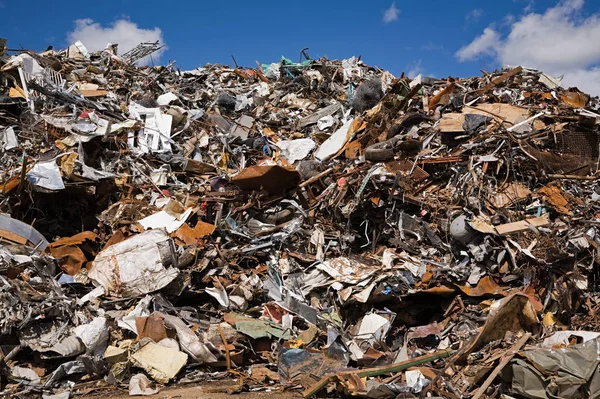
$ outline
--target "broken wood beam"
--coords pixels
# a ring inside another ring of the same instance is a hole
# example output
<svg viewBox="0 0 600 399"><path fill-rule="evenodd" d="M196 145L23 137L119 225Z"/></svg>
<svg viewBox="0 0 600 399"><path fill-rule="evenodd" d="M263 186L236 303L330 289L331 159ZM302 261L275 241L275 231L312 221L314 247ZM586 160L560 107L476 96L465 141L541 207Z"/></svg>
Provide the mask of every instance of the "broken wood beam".
<svg viewBox="0 0 600 399"><path fill-rule="evenodd" d="M488 84L475 92L479 95L481 95L498 85L502 83L510 78L515 75L521 72L523 68L521 66L517 66L519 67L514 68L498 77L494 79Z"/></svg>
<svg viewBox="0 0 600 399"><path fill-rule="evenodd" d="M432 97L429 100L428 107L429 105L430 110L435 110L438 104L441 100L443 96L448 95L454 92L455 84L456 83L448 83L447 85L436 94Z"/></svg>
<svg viewBox="0 0 600 399"><path fill-rule="evenodd" d="M332 172L335 168L328 168L328 169L308 179L300 184L299 187L302 188L318 180Z"/></svg>
<svg viewBox="0 0 600 399"><path fill-rule="evenodd" d="M554 179L558 179L579 180L596 180L600 178L600 175L588 176L584 176L565 174L547 174L548 178Z"/></svg>
<svg viewBox="0 0 600 399"><path fill-rule="evenodd" d="M512 359L516 353L518 351L522 348L531 336L531 333L527 333L513 345L507 353L503 357L501 361L484 382L481 386L476 392L472 399L478 399L482 397L487 389L492 383L493 381L500 373Z"/></svg>

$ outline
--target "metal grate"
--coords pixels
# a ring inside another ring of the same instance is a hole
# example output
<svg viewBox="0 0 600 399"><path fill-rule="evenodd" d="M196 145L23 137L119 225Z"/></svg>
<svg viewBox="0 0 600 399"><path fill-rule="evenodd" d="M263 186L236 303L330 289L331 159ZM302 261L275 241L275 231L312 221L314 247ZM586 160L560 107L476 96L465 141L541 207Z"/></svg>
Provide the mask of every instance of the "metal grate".
<svg viewBox="0 0 600 399"><path fill-rule="evenodd" d="M122 58L127 62L132 64L145 57L163 48L159 41L154 42L149 42L141 43L133 49L122 55Z"/></svg>
<svg viewBox="0 0 600 399"><path fill-rule="evenodd" d="M28 85L34 78L36 83L43 87L54 87L59 89L63 89L66 82L62 77L61 74L49 68L44 68L42 75L39 75L35 77L26 72L23 68L19 67L18 69L21 82L25 95L25 97L31 109L34 110L34 104L32 99L36 98L44 98L43 95L35 90L28 90Z"/></svg>
<svg viewBox="0 0 600 399"><path fill-rule="evenodd" d="M566 131L556 135L556 145L553 152L563 154L576 155L583 158L598 159L600 152L600 132L573 131L573 132Z"/></svg>

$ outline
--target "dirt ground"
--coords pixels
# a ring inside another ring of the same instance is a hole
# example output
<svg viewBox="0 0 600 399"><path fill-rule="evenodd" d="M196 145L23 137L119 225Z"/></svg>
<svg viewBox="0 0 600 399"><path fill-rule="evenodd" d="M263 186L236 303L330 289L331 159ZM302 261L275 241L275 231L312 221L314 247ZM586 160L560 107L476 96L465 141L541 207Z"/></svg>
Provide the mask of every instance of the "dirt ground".
<svg viewBox="0 0 600 399"><path fill-rule="evenodd" d="M181 387L168 387L164 388L155 395L146 397L152 399L230 399L234 398L243 399L299 399L302 397L299 391L287 391L283 392L279 391L267 392L245 392L233 395L226 392L229 385L222 382L217 382L213 384L188 385ZM127 392L121 392L116 391L108 393L86 396L95 399L130 399L135 397L129 396ZM236 384L233 381L230 385Z"/></svg>

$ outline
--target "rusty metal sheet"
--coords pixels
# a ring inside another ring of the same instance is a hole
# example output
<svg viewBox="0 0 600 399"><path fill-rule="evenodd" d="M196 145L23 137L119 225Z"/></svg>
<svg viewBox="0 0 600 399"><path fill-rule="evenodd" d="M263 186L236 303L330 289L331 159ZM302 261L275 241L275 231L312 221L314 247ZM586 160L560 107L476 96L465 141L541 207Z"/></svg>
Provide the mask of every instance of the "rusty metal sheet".
<svg viewBox="0 0 600 399"><path fill-rule="evenodd" d="M296 185L300 182L300 174L293 168L276 165L270 165L262 166L256 165L244 169L230 180L243 190L250 191L263 189L272 194L280 193Z"/></svg>

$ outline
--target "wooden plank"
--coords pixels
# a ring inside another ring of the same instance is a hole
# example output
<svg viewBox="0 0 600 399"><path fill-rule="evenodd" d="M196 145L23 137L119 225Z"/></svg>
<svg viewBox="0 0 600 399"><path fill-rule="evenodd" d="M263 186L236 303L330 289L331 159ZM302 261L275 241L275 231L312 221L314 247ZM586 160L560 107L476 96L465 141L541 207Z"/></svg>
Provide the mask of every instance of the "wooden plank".
<svg viewBox="0 0 600 399"><path fill-rule="evenodd" d="M27 238L21 236L12 232L6 230L0 229L0 238L3 238L11 242L25 245L28 242Z"/></svg>
<svg viewBox="0 0 600 399"><path fill-rule="evenodd" d="M99 89L97 90L80 90L80 93L85 97L98 97L105 96L109 93L107 90L103 90Z"/></svg>
<svg viewBox="0 0 600 399"><path fill-rule="evenodd" d="M447 113L442 116L437 126L440 132L464 132L463 126L465 119L465 114L459 113Z"/></svg>
<svg viewBox="0 0 600 399"><path fill-rule="evenodd" d="M542 227L550 225L550 221L547 214L543 215L544 216L519 221L496 226L497 233L503 236L523 232L530 230L530 226L537 227Z"/></svg>
<svg viewBox="0 0 600 399"><path fill-rule="evenodd" d="M460 156L451 156L434 158L426 159L419 159L418 161L421 165L430 164L450 163L454 163L463 161L465 159L464 157L459 155Z"/></svg>
<svg viewBox="0 0 600 399"><path fill-rule="evenodd" d="M476 392L472 399L478 399L482 397L489 386L491 385L493 381L500 373L506 366L518 351L524 346L527 341L531 336L531 333L526 333L508 352L502 359L498 365L492 372Z"/></svg>

